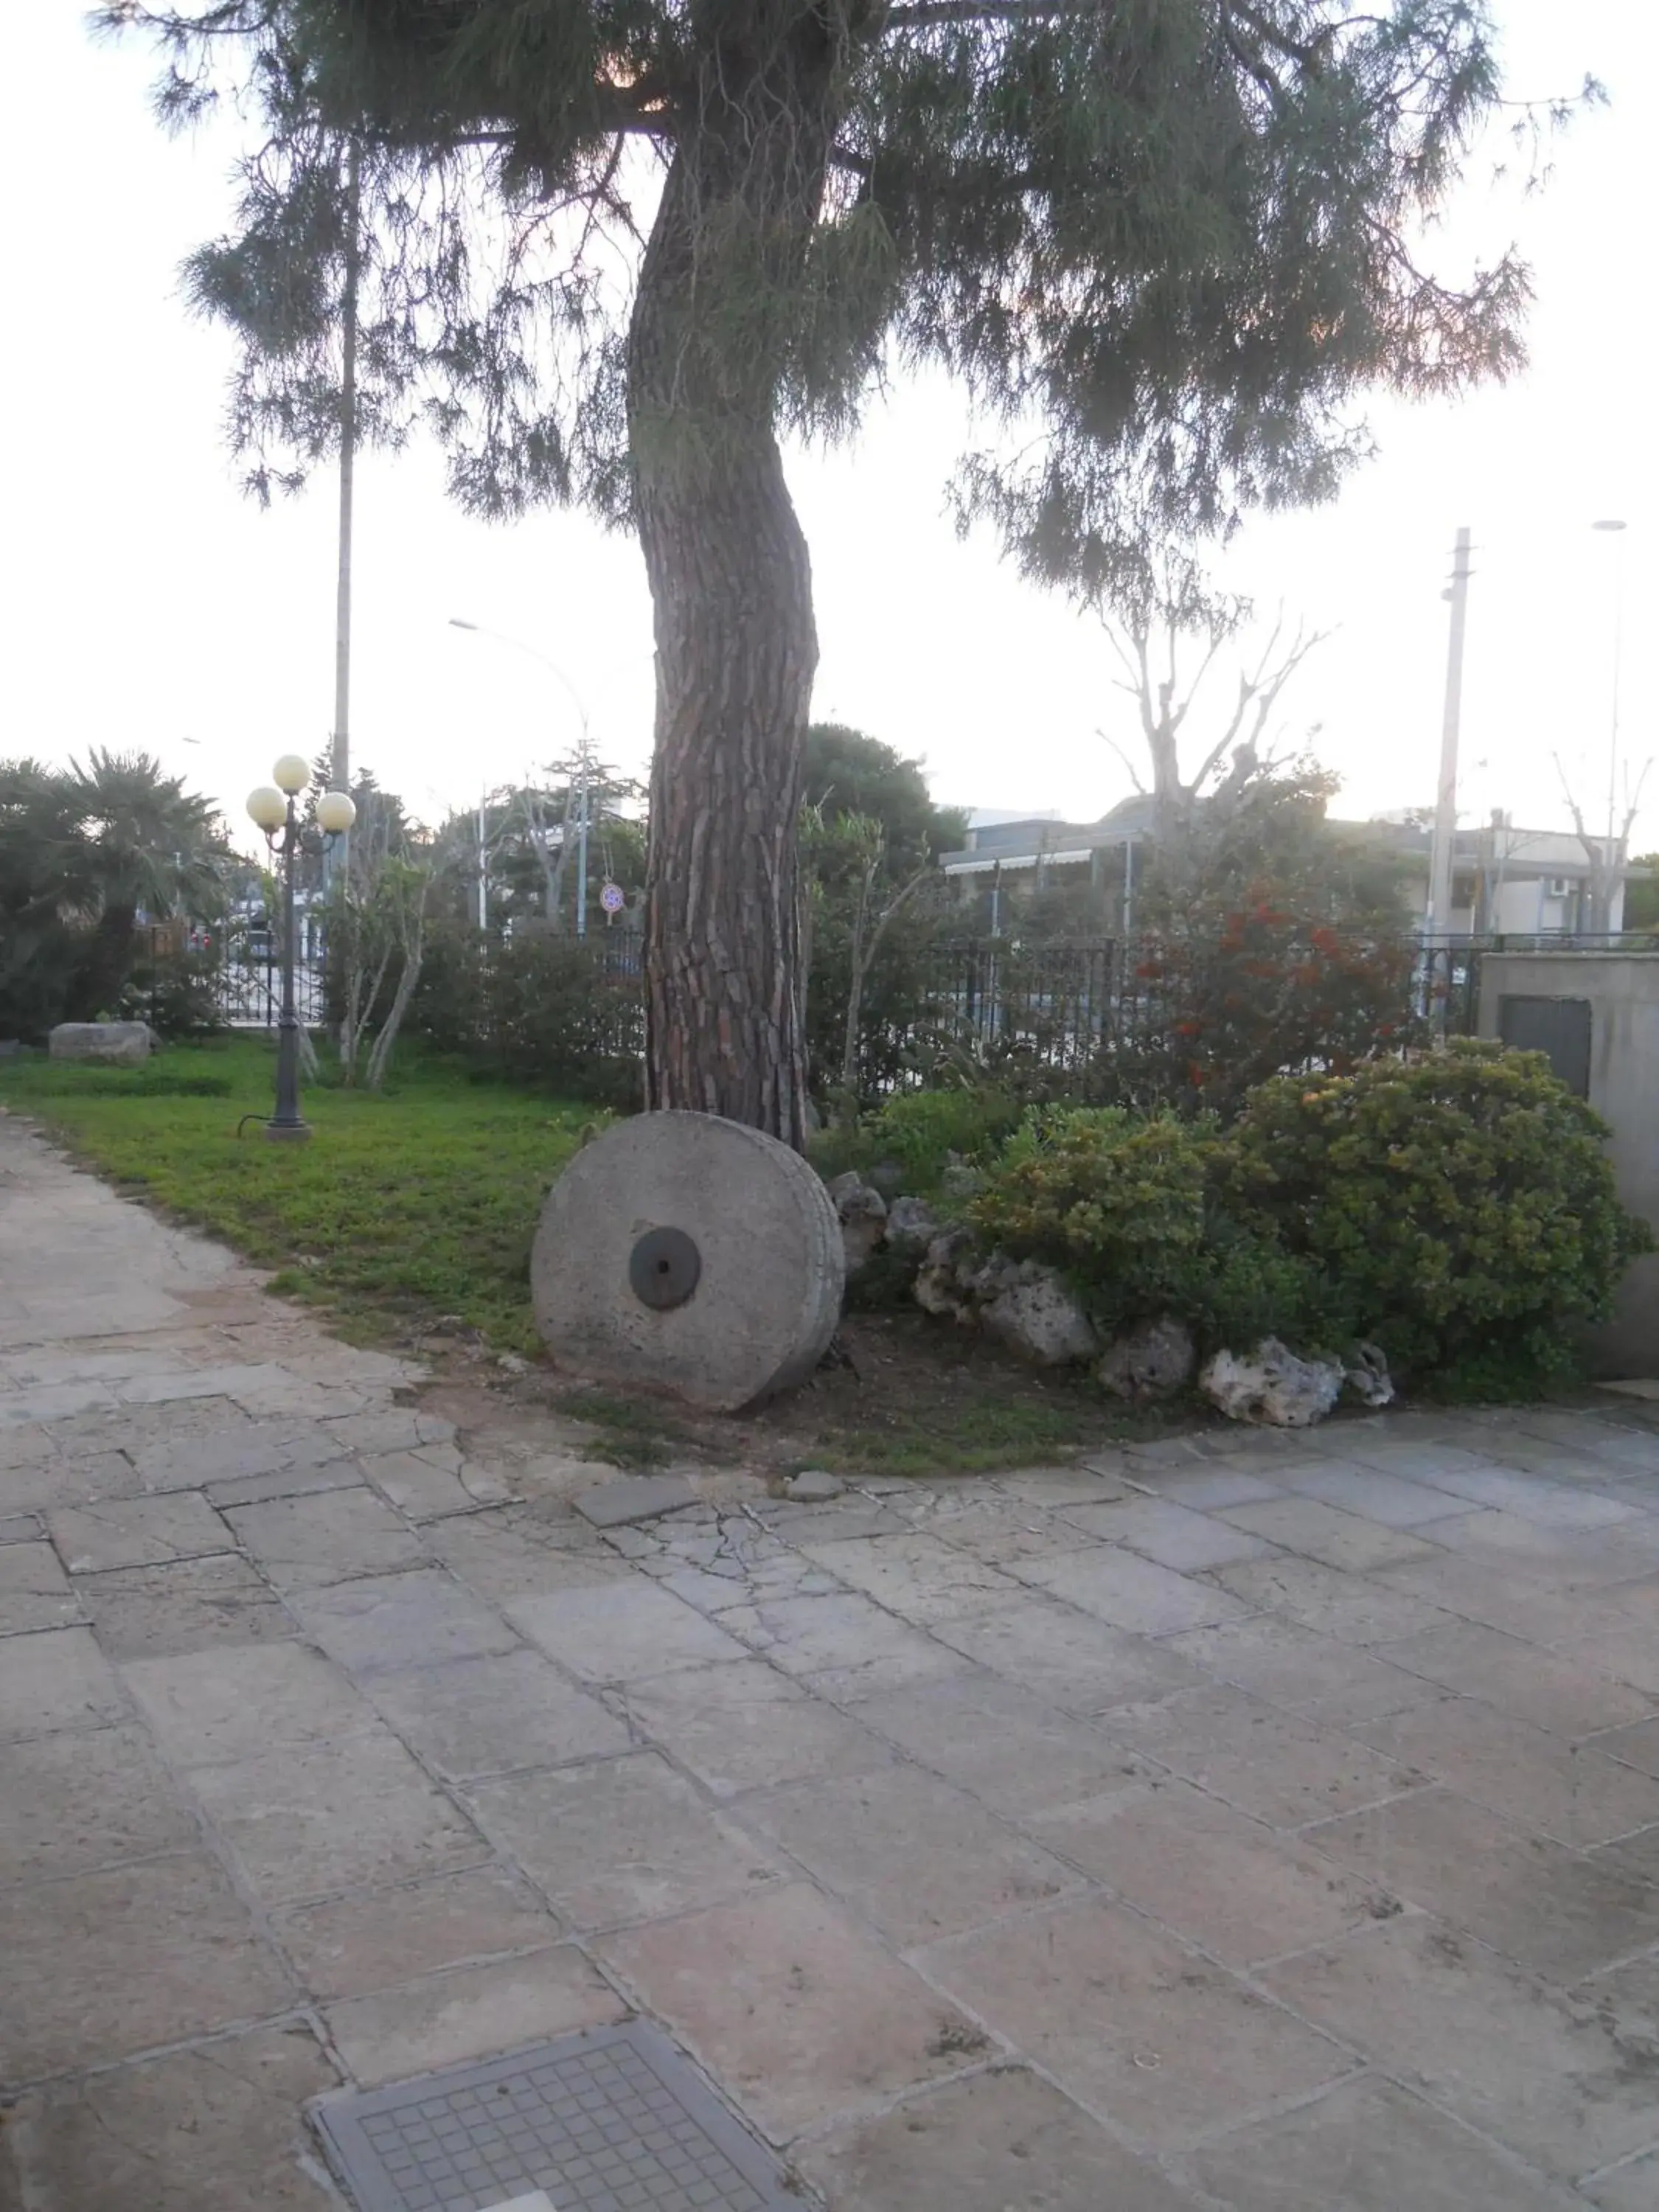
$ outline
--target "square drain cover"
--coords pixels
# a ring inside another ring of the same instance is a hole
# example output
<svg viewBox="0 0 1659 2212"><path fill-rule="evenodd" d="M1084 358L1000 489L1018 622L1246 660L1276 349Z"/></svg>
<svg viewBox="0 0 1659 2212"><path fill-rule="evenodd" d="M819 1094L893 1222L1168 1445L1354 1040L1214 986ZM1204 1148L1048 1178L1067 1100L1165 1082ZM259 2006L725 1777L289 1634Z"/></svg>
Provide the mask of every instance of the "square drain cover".
<svg viewBox="0 0 1659 2212"><path fill-rule="evenodd" d="M370 2093L334 2092L312 2106L311 2115L332 2166L362 2212L494 2212L544 2191L555 2212L803 2212L774 2156L727 2112L661 2032L639 2021L571 2035L480 2064L457 2068Z"/></svg>

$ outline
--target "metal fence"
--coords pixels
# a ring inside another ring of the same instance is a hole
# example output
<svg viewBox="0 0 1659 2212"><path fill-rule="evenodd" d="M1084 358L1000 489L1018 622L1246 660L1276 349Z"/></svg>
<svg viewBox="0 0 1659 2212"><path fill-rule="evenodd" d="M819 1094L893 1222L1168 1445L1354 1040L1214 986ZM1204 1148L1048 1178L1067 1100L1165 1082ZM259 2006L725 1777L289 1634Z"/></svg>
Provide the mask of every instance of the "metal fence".
<svg viewBox="0 0 1659 2212"><path fill-rule="evenodd" d="M1018 1048L1057 1068L1082 1065L1109 1042L1123 1041L1161 1026L1176 1009L1171 955L1178 952L1188 976L1215 951L1194 939L1024 940L1010 938L951 942L937 947L917 1027L945 1028L973 1047ZM1389 1036L1431 1027L1437 1032L1473 1035L1478 1020L1481 945L1468 939L1349 940L1347 951L1371 956L1376 972L1396 978L1396 1000L1386 1025ZM1286 975L1300 963L1322 957L1320 945L1295 942L1273 947L1273 960Z"/></svg>

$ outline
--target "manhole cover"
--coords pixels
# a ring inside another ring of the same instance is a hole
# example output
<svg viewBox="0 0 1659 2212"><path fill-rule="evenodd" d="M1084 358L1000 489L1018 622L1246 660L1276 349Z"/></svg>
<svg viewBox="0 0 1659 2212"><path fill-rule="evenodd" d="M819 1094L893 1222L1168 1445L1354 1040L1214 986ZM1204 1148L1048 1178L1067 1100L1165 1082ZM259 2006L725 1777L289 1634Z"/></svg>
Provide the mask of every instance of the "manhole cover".
<svg viewBox="0 0 1659 2212"><path fill-rule="evenodd" d="M802 2212L801 2199L786 2192L780 2165L718 2102L665 2036L642 2021L572 2035L478 2065L458 2068L370 2093L339 2092L317 2101L311 2114L332 2166L362 2212L495 2212L544 2191L555 2212Z"/></svg>

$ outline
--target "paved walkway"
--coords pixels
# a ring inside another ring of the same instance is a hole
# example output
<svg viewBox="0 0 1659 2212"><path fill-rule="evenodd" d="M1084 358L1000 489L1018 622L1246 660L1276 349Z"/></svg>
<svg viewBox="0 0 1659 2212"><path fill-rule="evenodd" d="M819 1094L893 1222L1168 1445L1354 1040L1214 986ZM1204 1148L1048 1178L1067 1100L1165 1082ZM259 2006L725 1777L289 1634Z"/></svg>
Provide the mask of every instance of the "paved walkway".
<svg viewBox="0 0 1659 2212"><path fill-rule="evenodd" d="M780 1504L735 1477L672 1519L602 1538L567 1503L592 1476L568 1439L502 1416L457 1429L423 1408L409 1370L334 1342L218 1249L161 1226L0 1119L0 2212L269 2212L338 2205L301 2122L304 2100L342 2079L370 2085L641 2009L665 2026L835 2212L1655 2212L1659 2187L1659 1409L1368 1419L1283 1440L1242 1434L991 1480L874 1485L819 1510Z"/></svg>

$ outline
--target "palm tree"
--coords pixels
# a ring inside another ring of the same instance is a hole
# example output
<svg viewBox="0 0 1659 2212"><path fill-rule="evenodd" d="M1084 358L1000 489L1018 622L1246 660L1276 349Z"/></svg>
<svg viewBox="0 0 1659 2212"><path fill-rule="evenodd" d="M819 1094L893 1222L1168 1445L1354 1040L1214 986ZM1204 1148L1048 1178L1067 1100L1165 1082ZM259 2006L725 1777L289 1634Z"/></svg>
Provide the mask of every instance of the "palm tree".
<svg viewBox="0 0 1659 2212"><path fill-rule="evenodd" d="M69 830L51 857L60 890L60 915L86 932L69 999L68 1018L92 1018L112 1005L133 962L137 917L207 919L218 915L225 901L220 866L227 848L211 802L191 793L146 752L120 753L94 748L84 764L75 761L61 780Z"/></svg>

